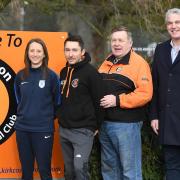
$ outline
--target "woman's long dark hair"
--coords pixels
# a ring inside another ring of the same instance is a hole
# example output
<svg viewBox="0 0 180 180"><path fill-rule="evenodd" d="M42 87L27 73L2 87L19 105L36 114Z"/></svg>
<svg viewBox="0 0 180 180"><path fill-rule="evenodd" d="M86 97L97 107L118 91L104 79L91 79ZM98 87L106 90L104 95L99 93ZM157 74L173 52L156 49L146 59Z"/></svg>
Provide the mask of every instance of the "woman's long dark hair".
<svg viewBox="0 0 180 180"><path fill-rule="evenodd" d="M25 51L24 58L24 62L25 66L23 70L23 74L22 79L24 79L28 77L29 75L29 70L31 67L31 62L28 55L29 48L32 43L35 42L41 45L42 45L42 46L44 53L45 56L44 56L41 67L42 71L42 78L45 79L47 78L48 74L48 65L49 57L47 48L43 40L42 40L38 38L33 38L35 39L31 39L27 44Z"/></svg>

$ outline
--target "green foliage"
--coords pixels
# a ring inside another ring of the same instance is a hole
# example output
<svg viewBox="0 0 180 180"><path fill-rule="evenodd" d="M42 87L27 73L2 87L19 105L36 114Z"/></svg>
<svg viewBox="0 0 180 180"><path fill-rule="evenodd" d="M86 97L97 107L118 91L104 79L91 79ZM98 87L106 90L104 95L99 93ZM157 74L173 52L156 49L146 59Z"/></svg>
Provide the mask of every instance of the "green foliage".
<svg viewBox="0 0 180 180"><path fill-rule="evenodd" d="M157 137L152 131L150 126L147 122L143 125L142 132L142 156L143 168L142 166L143 172L143 179L146 180L162 180L163 178L163 166L160 147L158 143Z"/></svg>
<svg viewBox="0 0 180 180"><path fill-rule="evenodd" d="M101 161L100 155L101 157L100 152L100 145L97 135L94 140L93 148L91 153L90 160L90 170L91 180L102 180L101 171L101 165L100 161Z"/></svg>
<svg viewBox="0 0 180 180"><path fill-rule="evenodd" d="M79 16L82 20L88 24L90 28L94 31L95 34L102 38L106 38L112 26L123 25L128 26L130 30L136 28L141 31L145 31L149 33L155 40L161 40L164 36L165 31L164 20L164 15L167 9L174 7L180 7L180 1L170 0L155 0L157 1L149 0L89 0L31 0L0 0L0 11L6 7L8 3L17 4L24 4L24 6L31 5L48 14L51 14L62 11Z"/></svg>
<svg viewBox="0 0 180 180"><path fill-rule="evenodd" d="M0 0L0 11L2 11L8 4L8 2L9 4L11 0Z"/></svg>
<svg viewBox="0 0 180 180"><path fill-rule="evenodd" d="M123 25L128 26L130 30L135 28L141 31L145 31L149 33L155 40L160 40L165 37L164 32L165 34L164 15L168 8L176 7L180 7L180 1L165 0L155 0L157 1L149 0L98 0L100 1L94 0L35 0L27 0L25 1L32 5L49 14L57 12L65 11L68 13L73 14L79 16L82 20L88 24L90 28L94 31L95 34L102 38L106 38L112 26Z"/></svg>
<svg viewBox="0 0 180 180"><path fill-rule="evenodd" d="M3 9L4 10L5 7L9 4L11 0L0 0L0 13ZM2 16L0 18L0 23L2 23L3 25L4 21L4 20Z"/></svg>

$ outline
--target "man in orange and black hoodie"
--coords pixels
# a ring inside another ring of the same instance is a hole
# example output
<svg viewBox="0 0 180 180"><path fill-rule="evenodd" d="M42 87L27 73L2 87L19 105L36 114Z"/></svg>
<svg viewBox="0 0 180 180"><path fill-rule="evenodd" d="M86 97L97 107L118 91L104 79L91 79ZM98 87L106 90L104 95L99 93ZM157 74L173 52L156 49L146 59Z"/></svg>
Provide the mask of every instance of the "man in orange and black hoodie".
<svg viewBox="0 0 180 180"><path fill-rule="evenodd" d="M60 73L61 85L62 103L59 109L58 115L60 127L60 141L62 148L65 166L65 180L82 180L89 179L88 172L88 162L90 153L92 148L94 136L97 130L101 123L103 116L103 108L100 107L100 99L103 97L102 92L102 80L101 76L95 68L89 63L91 59L89 55L84 48L84 44L80 36L70 36L65 40L64 45L64 51L65 57L67 61L66 67L63 68Z"/></svg>
<svg viewBox="0 0 180 180"><path fill-rule="evenodd" d="M142 180L141 161L141 130L142 122L145 118L145 105L151 100L152 94L152 80L149 65L144 59L132 50L132 36L126 27L120 27L112 30L111 35L111 48L112 52L100 67L99 72L102 74L105 87L105 95L101 100L101 106L106 110L105 115L105 120L102 125L100 131L101 153L102 176L104 180Z"/></svg>

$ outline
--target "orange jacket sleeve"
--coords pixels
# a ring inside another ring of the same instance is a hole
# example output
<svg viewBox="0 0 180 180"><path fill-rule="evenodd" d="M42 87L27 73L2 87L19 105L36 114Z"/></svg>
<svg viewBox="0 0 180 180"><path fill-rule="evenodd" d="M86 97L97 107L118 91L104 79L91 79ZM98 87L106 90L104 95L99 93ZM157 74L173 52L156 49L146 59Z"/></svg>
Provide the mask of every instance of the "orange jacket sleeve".
<svg viewBox="0 0 180 180"><path fill-rule="evenodd" d="M134 108L142 106L149 102L151 100L152 96L153 89L151 71L150 73L150 68L147 62L143 61L145 62L143 64L142 62L138 68L138 72L136 81L135 85L136 87L134 91L128 94L126 94L124 93L119 95L120 105L121 108Z"/></svg>

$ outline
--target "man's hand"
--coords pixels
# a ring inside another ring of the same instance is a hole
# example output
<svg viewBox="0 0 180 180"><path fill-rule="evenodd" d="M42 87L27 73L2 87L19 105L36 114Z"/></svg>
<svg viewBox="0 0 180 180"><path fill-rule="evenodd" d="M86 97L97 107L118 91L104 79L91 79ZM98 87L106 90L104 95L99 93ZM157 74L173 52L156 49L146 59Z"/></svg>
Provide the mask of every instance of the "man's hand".
<svg viewBox="0 0 180 180"><path fill-rule="evenodd" d="M117 106L116 105L116 96L112 95L107 95L103 97L100 101L100 106L104 107L102 108L108 108Z"/></svg>
<svg viewBox="0 0 180 180"><path fill-rule="evenodd" d="M151 126L154 132L158 135L159 127L159 120L157 119L155 119L151 121Z"/></svg>

